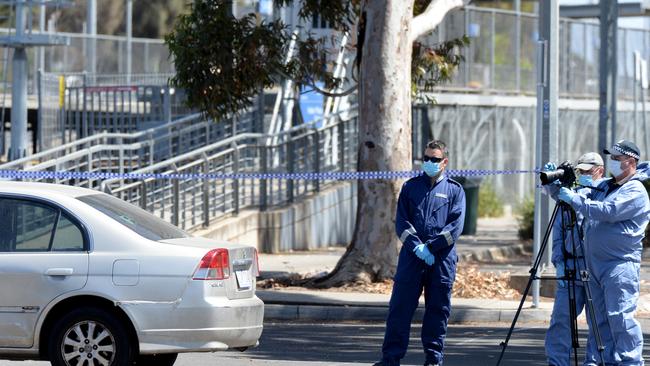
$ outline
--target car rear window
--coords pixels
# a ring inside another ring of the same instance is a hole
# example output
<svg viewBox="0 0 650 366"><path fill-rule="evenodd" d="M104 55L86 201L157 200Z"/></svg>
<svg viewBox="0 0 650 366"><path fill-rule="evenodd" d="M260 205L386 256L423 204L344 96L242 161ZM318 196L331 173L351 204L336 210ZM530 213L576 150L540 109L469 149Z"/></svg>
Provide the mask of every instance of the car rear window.
<svg viewBox="0 0 650 366"><path fill-rule="evenodd" d="M156 241L168 239L190 237L187 233L144 210L140 208L114 197L104 194L98 194L77 197L77 199L85 203L103 213L140 235L148 239Z"/></svg>

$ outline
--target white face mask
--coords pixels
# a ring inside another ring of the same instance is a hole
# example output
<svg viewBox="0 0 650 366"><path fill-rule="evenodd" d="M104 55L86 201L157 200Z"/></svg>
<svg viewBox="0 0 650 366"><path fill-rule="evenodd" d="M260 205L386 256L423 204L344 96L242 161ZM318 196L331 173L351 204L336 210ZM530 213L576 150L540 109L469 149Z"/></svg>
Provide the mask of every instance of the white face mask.
<svg viewBox="0 0 650 366"><path fill-rule="evenodd" d="M621 167L621 161L614 160L610 160L609 169L610 173L615 177L621 176L620 175L624 172L623 171Z"/></svg>

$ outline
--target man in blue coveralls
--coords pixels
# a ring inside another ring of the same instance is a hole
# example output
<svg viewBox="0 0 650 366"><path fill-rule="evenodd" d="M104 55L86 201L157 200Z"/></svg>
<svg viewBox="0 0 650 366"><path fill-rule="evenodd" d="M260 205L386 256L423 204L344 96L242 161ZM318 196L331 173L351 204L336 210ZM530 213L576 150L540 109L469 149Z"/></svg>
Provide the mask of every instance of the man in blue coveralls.
<svg viewBox="0 0 650 366"><path fill-rule="evenodd" d="M444 341L451 308L450 302L452 286L455 278L457 258L455 243L462 231L465 214L465 194L460 184L444 175L444 171L448 163L448 154L445 142L435 140L428 143L423 159L423 169L426 174L408 180L403 186L399 197L395 223L397 235L403 243L399 256L390 303L381 361L374 366L388 366L399 365L401 359L405 356L409 340L411 322L423 290L425 298L425 312L422 326L421 337L426 359L425 366L442 365Z"/></svg>
<svg viewBox="0 0 650 366"><path fill-rule="evenodd" d="M560 200L567 202L575 211L583 216L584 241L585 257L593 278L590 282L598 328L605 346L605 361L607 365L642 366L644 362L642 356L643 336L640 324L633 318L639 296L639 274L642 251L642 241L649 218L650 204L646 191L636 174L637 164L640 157L640 150L634 143L622 139L609 149L603 151L611 155L609 169L614 178L603 180L598 186L598 190L593 190L587 195L579 194L567 188L561 188L558 196ZM597 351L592 349L586 353L597 356ZM588 347L595 348L595 342L588 342ZM589 364L598 364L596 359Z"/></svg>
<svg viewBox="0 0 650 366"><path fill-rule="evenodd" d="M580 314L585 307L586 295L583 282L580 281L580 271L584 269L584 259L581 232L582 217L578 213L575 224L570 231L568 225L571 219L571 212L559 211L553 226L553 240L551 260L555 267L558 279L565 276L565 269L573 269L576 264L578 268L576 272L575 303L576 316ZM555 300L551 317L550 325L545 338L545 347L548 363L552 366L569 366L571 362L572 343L569 293L571 284L563 280L559 280L556 287ZM597 186L604 174L604 163L602 158L596 151L582 154L576 162L576 171L578 175L578 184L583 187L578 193L589 194L594 186ZM557 169L555 164L550 163L545 166L545 170L552 171ZM585 358L585 365L598 357L587 354ZM587 349L592 350L589 344ZM590 338L588 342L595 341Z"/></svg>

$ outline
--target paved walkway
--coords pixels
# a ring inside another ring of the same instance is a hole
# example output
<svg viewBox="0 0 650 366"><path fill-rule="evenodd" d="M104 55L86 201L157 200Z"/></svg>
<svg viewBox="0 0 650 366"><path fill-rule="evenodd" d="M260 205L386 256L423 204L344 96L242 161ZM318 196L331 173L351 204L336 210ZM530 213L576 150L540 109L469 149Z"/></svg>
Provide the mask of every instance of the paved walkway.
<svg viewBox="0 0 650 366"><path fill-rule="evenodd" d="M258 290L257 294L266 303L266 318L281 320L338 321L349 320L380 321L385 320L390 295L347 292L324 291L290 288L292 289ZM527 281L531 260L532 243L521 243L517 236L517 226L515 218L503 218L499 219L479 219L476 236L462 236L456 244L460 259L459 265L469 262L477 265L480 271L502 272L507 271L519 276L518 288L523 288ZM331 272L346 248L330 248L326 250L311 252L300 252L272 255L260 254L261 279L284 277L294 273L312 276ZM509 300L453 298L451 323L482 322L511 322L519 305L520 300ZM548 321L552 308L552 299L542 299L538 308L533 308L530 296L524 304L518 323ZM650 294L646 291L650 286L650 266L645 264L642 267L642 294L639 301L638 316L650 324ZM421 319L423 310L421 305L415 319Z"/></svg>
<svg viewBox="0 0 650 366"><path fill-rule="evenodd" d="M323 291L291 288L293 289L258 290L257 294L266 304L266 319L303 320L326 320L330 321L353 320L367 320L384 321L390 295L346 292ZM525 257L528 246L518 240L516 220L511 219L480 219L476 236L462 236L456 245L461 262L469 261L490 263L490 270L528 270L530 258ZM330 248L326 250L311 252L300 252L274 255L260 254L261 279L284 277L294 273L313 276L327 273L333 269L346 248ZM453 298L451 322L488 322L511 321L519 305L519 301L484 299ZM541 302L539 308L532 308L532 302L526 301L519 322L549 320L552 302ZM421 306L415 318L421 318L423 309Z"/></svg>

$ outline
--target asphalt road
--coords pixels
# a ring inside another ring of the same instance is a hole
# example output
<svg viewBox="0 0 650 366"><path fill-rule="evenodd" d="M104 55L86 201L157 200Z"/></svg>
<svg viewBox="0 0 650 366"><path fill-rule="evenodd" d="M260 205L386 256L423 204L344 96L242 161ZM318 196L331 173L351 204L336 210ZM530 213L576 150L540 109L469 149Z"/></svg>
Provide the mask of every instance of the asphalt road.
<svg viewBox="0 0 650 366"><path fill-rule="evenodd" d="M384 324L319 324L293 323L289 324L267 323L259 347L242 353L233 351L209 354L185 354L180 356L176 364L180 366L212 365L235 366L274 366L287 365L291 366L370 365L379 359L384 330ZM450 325L447 341L445 366L486 366L495 365L501 350L500 343L505 339L509 324L478 324L474 325ZM526 324L514 332L505 354L502 366L546 365L543 344L546 324ZM422 365L424 359L419 342L420 325L412 327L411 344L403 365ZM0 361L0 366L46 366L48 362L32 362ZM584 344L585 332L581 332L582 344ZM650 346L646 346L646 355L650 350Z"/></svg>

